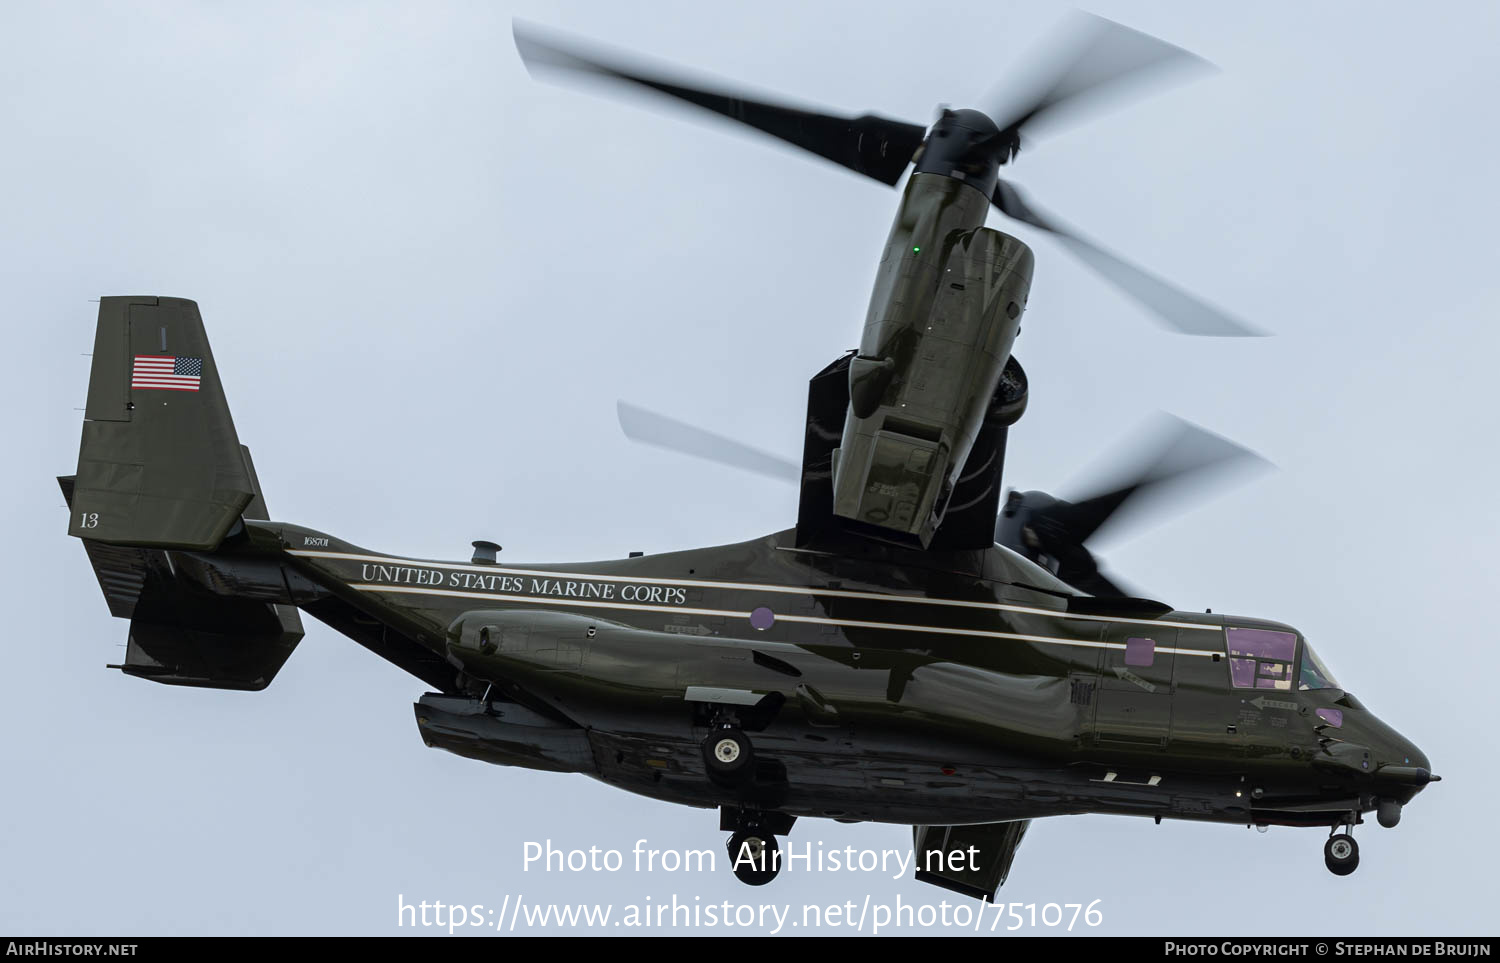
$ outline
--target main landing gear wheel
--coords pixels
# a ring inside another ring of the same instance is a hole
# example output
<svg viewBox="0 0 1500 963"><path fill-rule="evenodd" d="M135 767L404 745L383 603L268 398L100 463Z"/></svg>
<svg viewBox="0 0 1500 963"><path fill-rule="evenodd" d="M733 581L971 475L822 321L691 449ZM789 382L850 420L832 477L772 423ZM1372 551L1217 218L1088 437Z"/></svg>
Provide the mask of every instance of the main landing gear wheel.
<svg viewBox="0 0 1500 963"><path fill-rule="evenodd" d="M729 839L727 846L732 870L737 879L746 884L754 886L764 885L776 878L780 871L779 846L773 834L757 829L736 831Z"/></svg>
<svg viewBox="0 0 1500 963"><path fill-rule="evenodd" d="M703 758L709 773L713 776L729 779L737 778L747 772L753 761L753 749L747 736L739 728L723 727L712 731L702 745Z"/></svg>
<svg viewBox="0 0 1500 963"><path fill-rule="evenodd" d="M1326 841L1324 849L1326 866L1333 873L1340 876L1347 876L1357 868L1359 861L1359 848L1352 835L1344 833L1332 836Z"/></svg>

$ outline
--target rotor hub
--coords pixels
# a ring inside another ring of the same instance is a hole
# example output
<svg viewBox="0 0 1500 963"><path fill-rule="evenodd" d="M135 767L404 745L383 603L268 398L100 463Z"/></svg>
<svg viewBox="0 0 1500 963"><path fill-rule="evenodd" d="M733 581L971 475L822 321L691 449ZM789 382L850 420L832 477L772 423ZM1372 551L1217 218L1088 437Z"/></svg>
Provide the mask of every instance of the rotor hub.
<svg viewBox="0 0 1500 963"><path fill-rule="evenodd" d="M988 196L993 193L998 179L998 168L1009 160L1018 146L1018 134L1014 131L1002 132L986 114L974 109L943 109L930 131L916 160L915 172L940 174L963 181Z"/></svg>

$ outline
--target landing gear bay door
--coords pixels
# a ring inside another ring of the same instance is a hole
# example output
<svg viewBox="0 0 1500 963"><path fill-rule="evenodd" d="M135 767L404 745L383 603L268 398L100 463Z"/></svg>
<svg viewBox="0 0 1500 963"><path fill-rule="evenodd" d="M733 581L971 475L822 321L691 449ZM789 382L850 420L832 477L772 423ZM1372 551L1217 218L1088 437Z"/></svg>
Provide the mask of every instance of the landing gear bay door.
<svg viewBox="0 0 1500 963"><path fill-rule="evenodd" d="M990 902L1007 877L1016 851L1030 824L1030 819L1001 823L955 826L913 826L916 879L962 894Z"/></svg>

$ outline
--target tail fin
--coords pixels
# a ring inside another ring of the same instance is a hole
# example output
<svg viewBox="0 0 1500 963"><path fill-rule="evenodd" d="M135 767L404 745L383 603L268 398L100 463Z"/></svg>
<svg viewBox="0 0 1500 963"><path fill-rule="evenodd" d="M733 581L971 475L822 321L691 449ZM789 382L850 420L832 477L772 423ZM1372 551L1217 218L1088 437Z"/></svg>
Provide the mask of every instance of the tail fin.
<svg viewBox="0 0 1500 963"><path fill-rule="evenodd" d="M70 507L70 533L82 539L112 614L132 621L123 672L163 683L235 689L264 689L304 635L298 611L290 605L229 595L202 560L177 553L216 551L240 518L268 519L248 450L239 444L196 304L189 300L145 297L102 298L77 475L58 478Z"/></svg>
<svg viewBox="0 0 1500 963"><path fill-rule="evenodd" d="M196 303L182 298L108 297L101 300L69 534L110 545L205 550L216 548L254 496L254 486L240 447Z"/></svg>

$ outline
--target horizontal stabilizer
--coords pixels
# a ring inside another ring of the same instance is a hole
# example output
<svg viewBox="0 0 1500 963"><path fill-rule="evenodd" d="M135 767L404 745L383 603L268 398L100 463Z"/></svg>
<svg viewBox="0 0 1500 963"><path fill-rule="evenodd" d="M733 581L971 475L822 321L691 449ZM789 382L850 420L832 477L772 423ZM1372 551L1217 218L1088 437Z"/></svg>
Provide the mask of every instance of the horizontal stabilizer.
<svg viewBox="0 0 1500 963"><path fill-rule="evenodd" d="M269 684L303 636L299 614L290 606L245 600L211 599L194 606L182 599L154 617L142 614L132 619L124 664L115 667L128 674L168 684L230 689L261 690Z"/></svg>
<svg viewBox="0 0 1500 963"><path fill-rule="evenodd" d="M225 596L199 576L198 557L164 549L106 545L84 537L83 543L112 615L131 620L124 663L111 666L127 674L166 684L238 690L260 690L270 683L304 635L300 615L293 605ZM243 513L246 518L268 518L248 449L238 449L252 491ZM58 479L66 501L77 512L75 478L67 475Z"/></svg>

